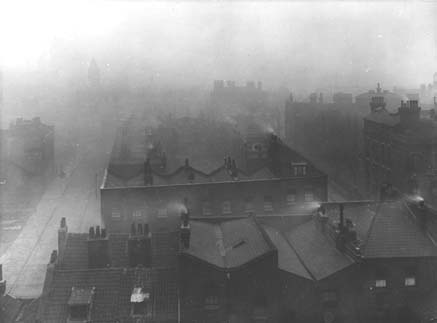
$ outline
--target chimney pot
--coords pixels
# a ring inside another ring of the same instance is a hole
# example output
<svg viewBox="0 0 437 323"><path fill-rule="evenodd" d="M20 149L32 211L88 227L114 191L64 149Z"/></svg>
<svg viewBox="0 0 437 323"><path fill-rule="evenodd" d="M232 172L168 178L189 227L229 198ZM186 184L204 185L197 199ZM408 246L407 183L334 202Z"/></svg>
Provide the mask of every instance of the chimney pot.
<svg viewBox="0 0 437 323"><path fill-rule="evenodd" d="M101 230L101 238L104 238L102 239L106 238L106 230L107 229L103 228Z"/></svg>
<svg viewBox="0 0 437 323"><path fill-rule="evenodd" d="M89 239L94 239L95 235L95 231L93 226L89 228Z"/></svg>
<svg viewBox="0 0 437 323"><path fill-rule="evenodd" d="M148 236L150 232L149 224L147 223L145 223L144 226L144 235Z"/></svg>
<svg viewBox="0 0 437 323"><path fill-rule="evenodd" d="M100 238L101 235L100 230L100 226L96 226L95 236L96 238Z"/></svg>
<svg viewBox="0 0 437 323"><path fill-rule="evenodd" d="M61 228L65 228L66 226L66 219L67 218L63 217L62 216L60 226Z"/></svg>

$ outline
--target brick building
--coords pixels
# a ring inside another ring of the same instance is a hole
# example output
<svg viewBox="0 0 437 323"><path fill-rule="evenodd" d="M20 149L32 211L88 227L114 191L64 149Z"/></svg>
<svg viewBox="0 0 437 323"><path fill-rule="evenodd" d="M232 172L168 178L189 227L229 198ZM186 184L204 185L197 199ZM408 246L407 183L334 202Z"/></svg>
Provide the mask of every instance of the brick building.
<svg viewBox="0 0 437 323"><path fill-rule="evenodd" d="M317 201L327 201L327 176L313 166L309 161L282 143L278 137L270 134L261 134L257 136L251 136L243 140L237 137L238 147L235 143L228 151L238 153L236 158L223 156L218 160L209 158L209 153L201 153L202 149L210 149L209 145L203 145L196 139L183 145L184 137L178 137L178 147L170 147L169 150L182 152L185 146L187 153L183 164L171 169L181 159L182 153L172 154L164 153L165 148L171 145L156 139L152 142L151 149L146 150L144 146L153 134L144 135L144 130L136 132L143 135L137 140L126 130L116 141L113 152L114 159L110 161L101 190L101 208L102 216L108 231L127 232L132 221L149 219L152 226L172 220L180 211L180 207L188 207L193 213L203 216L229 216L253 213L258 214L301 212L303 207L307 207ZM195 164L210 166L208 171L200 170ZM196 158L190 159L190 151L194 152ZM199 133L197 137L201 138L203 133ZM122 142L129 142L129 146ZM171 139L169 143L175 144Z"/></svg>
<svg viewBox="0 0 437 323"><path fill-rule="evenodd" d="M359 106L352 102L352 95L345 93L335 93L333 97L334 103L325 103L321 97L313 93L310 98L309 102L296 102L291 95L285 104L285 140L291 147L306 156L320 167L324 171L329 174L330 178L348 188L350 192L357 193L361 185L360 179L356 176L359 172L359 154L361 153L362 119L368 111L368 107L364 113Z"/></svg>
<svg viewBox="0 0 437 323"><path fill-rule="evenodd" d="M367 191L375 197L378 193L379 187L386 182L403 193L418 193L431 203L435 204L437 195L435 194L437 183L434 179L434 171L437 164L436 145L437 133L435 129L436 122L434 110L422 111L417 101L413 100L401 103L397 113L389 113L385 107L385 102L382 97L374 96L370 104L372 110L364 119L363 135L364 139L364 153L365 177L367 181Z"/></svg>
<svg viewBox="0 0 437 323"><path fill-rule="evenodd" d="M37 116L31 120L25 120L18 118L15 123L11 124L6 133L7 139L7 151L8 161L19 168L26 173L32 175L38 175L51 174L54 169L54 126L44 125Z"/></svg>
<svg viewBox="0 0 437 323"><path fill-rule="evenodd" d="M327 202L312 216L296 221L295 217L279 215L224 218L192 218L185 209L172 227L155 229L147 223L132 224L130 233L108 233L105 229L93 228L86 234L68 232L66 222L62 221L59 229L58 250L53 252L48 266L43 294L39 301L38 322L70 322L86 320L90 322L224 322L416 322L421 315L420 306L430 301L429 295L437 289L435 269L437 259L436 232L436 215L426 205L409 200L399 200L390 202L347 202L342 206Z"/></svg>

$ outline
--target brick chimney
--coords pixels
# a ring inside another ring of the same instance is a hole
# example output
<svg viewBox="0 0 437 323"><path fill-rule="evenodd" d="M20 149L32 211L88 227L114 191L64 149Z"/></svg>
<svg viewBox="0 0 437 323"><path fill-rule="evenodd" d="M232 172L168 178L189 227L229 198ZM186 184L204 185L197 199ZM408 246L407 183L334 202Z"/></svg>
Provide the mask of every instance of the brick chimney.
<svg viewBox="0 0 437 323"><path fill-rule="evenodd" d="M149 158L147 158L144 164L144 185L153 185L153 176L152 169L151 167Z"/></svg>
<svg viewBox="0 0 437 323"><path fill-rule="evenodd" d="M418 101L416 100L410 100L405 102L401 100L401 107L398 109L400 118L400 125L404 128L408 128L412 127L416 125L420 119L420 113L421 109L418 105Z"/></svg>
<svg viewBox="0 0 437 323"><path fill-rule="evenodd" d="M141 265L146 267L150 267L152 263L152 251L151 234L148 223L143 224L139 223L138 225L132 222L130 235L128 241L128 250L129 264L131 267L135 267Z"/></svg>
<svg viewBox="0 0 437 323"><path fill-rule="evenodd" d="M58 250L59 256L62 256L64 253L65 248L67 240L68 234L68 227L66 223L66 218L64 217L62 217L58 231Z"/></svg>
<svg viewBox="0 0 437 323"><path fill-rule="evenodd" d="M188 249L190 245L190 238L191 232L189 220L189 211L184 209L181 213L181 222L180 235L180 239L181 245L183 249Z"/></svg>
<svg viewBox="0 0 437 323"><path fill-rule="evenodd" d="M96 226L96 228L90 226L89 232L89 236L87 241L88 251L88 268L104 268L110 266L109 244L105 229L100 230L100 226Z"/></svg>
<svg viewBox="0 0 437 323"><path fill-rule="evenodd" d="M0 264L0 296L4 295L6 291L6 280L3 279L2 266L2 264Z"/></svg>
<svg viewBox="0 0 437 323"><path fill-rule="evenodd" d="M371 98L371 102L369 103L371 110L371 112L374 112L378 110L386 107L386 103L383 96L375 96Z"/></svg>

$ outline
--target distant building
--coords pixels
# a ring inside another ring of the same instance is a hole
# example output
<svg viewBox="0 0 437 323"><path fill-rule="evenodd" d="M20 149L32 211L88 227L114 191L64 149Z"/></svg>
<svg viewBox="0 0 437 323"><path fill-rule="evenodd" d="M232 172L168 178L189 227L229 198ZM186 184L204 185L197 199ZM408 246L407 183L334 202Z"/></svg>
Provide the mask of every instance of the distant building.
<svg viewBox="0 0 437 323"><path fill-rule="evenodd" d="M401 100L404 100L404 93L398 94L400 93L394 93L387 90L382 89L379 83L378 84L377 89L368 91L367 93L363 93L355 97L355 101L359 109L365 113L368 111L369 103L374 96L379 96L383 97L386 104L386 109L391 112L394 112L399 106Z"/></svg>
<svg viewBox="0 0 437 323"><path fill-rule="evenodd" d="M359 173L359 157L361 142L362 119L365 115L358 106L352 102L352 95L345 93L335 93L333 97L335 103L323 103L323 96L321 100L319 95L313 93L310 97L308 102L297 102L291 96L285 103L285 134L286 142L294 149L306 156L315 163L334 180L349 188L351 194L356 195L361 186L360 179L355 175Z"/></svg>
<svg viewBox="0 0 437 323"><path fill-rule="evenodd" d="M7 151L8 161L29 175L39 175L52 174L54 169L54 126L47 125L41 122L39 116L31 120L25 120L19 117L15 123L11 123L7 131Z"/></svg>
<svg viewBox="0 0 437 323"><path fill-rule="evenodd" d="M397 113L391 113L386 110L384 97L374 96L370 104L371 112L364 119L364 128L363 132L364 144L365 177L367 181L367 189L373 196L377 195L382 184L389 184L403 193L423 195L429 202L437 202L437 182L434 175L437 164L437 139L435 110L423 111L416 100L402 101Z"/></svg>
<svg viewBox="0 0 437 323"><path fill-rule="evenodd" d="M101 189L101 211L105 225L110 232L125 232L129 229L130 223L136 219L149 219L152 226L163 225L179 212L181 206L188 207L193 213L208 217L251 214L267 214L277 212L300 212L303 206L319 201L327 201L327 177L309 161L285 145L276 135L251 133L245 140L228 141L224 131L218 134L218 141L208 140L202 145L202 140L210 135L207 129L197 132L197 139L187 140L183 136L172 134L167 144L155 137L153 133L146 134L143 128L123 127L116 139L111 160L107 169ZM236 152L238 156L223 155L219 158L212 158L207 150L211 149L226 152ZM145 148L155 139L152 150ZM162 154L165 149L174 152ZM157 142L163 142L158 150ZM181 161L175 155L186 158ZM203 165L203 169L194 165ZM174 129L182 131L183 127ZM217 127L211 124L210 128Z"/></svg>

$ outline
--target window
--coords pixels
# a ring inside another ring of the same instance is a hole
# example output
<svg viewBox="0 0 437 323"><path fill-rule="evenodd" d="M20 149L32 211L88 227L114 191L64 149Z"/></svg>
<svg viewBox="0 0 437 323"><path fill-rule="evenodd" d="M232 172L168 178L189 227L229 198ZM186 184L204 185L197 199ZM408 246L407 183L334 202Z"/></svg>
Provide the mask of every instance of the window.
<svg viewBox="0 0 437 323"><path fill-rule="evenodd" d="M305 176L307 172L307 164L305 163L292 163L293 172L294 176Z"/></svg>
<svg viewBox="0 0 437 323"><path fill-rule="evenodd" d="M208 216L212 215L211 205L210 202L206 201L205 200L202 204L202 213L204 216Z"/></svg>
<svg viewBox="0 0 437 323"><path fill-rule="evenodd" d="M375 282L375 287L378 288L385 288L387 286L386 281L385 279L377 279Z"/></svg>
<svg viewBox="0 0 437 323"><path fill-rule="evenodd" d="M247 197L245 200L245 212L248 213L254 212L253 199L252 197Z"/></svg>
<svg viewBox="0 0 437 323"><path fill-rule="evenodd" d="M140 218L142 215L142 211L141 209L137 209L133 211L133 218Z"/></svg>
<svg viewBox="0 0 437 323"><path fill-rule="evenodd" d="M205 285L204 290L204 308L207 310L214 310L219 309L220 304L219 295L219 289L217 285L213 282L210 282Z"/></svg>
<svg viewBox="0 0 437 323"><path fill-rule="evenodd" d="M117 220L121 219L121 210L117 208L113 208L115 209L112 209L111 215L112 219Z"/></svg>
<svg viewBox="0 0 437 323"><path fill-rule="evenodd" d="M293 205L296 203L296 190L292 189L289 189L287 192L286 201L288 206Z"/></svg>
<svg viewBox="0 0 437 323"><path fill-rule="evenodd" d="M158 211L158 218L164 218L168 216L167 212L167 208L159 208Z"/></svg>
<svg viewBox="0 0 437 323"><path fill-rule="evenodd" d="M417 286L416 285L416 271L414 267L412 268L407 268L405 277L406 275L404 282L404 286L409 287Z"/></svg>
<svg viewBox="0 0 437 323"><path fill-rule="evenodd" d="M224 201L222 204L222 214L227 215L232 214L231 206L231 202L229 201Z"/></svg>
<svg viewBox="0 0 437 323"><path fill-rule="evenodd" d="M306 188L304 194L304 198L305 202L310 202L314 201L314 197L312 189L308 188Z"/></svg>
<svg viewBox="0 0 437 323"><path fill-rule="evenodd" d="M145 291L143 288L139 287L135 287L132 292L130 301L132 306L131 315L136 316L142 316L147 315L149 311L147 301L150 300L150 293Z"/></svg>
<svg viewBox="0 0 437 323"><path fill-rule="evenodd" d="M324 306L336 306L337 304L337 294L336 292L331 290L326 290L328 291L323 291L321 294L321 300Z"/></svg>
<svg viewBox="0 0 437 323"><path fill-rule="evenodd" d="M270 212L273 211L273 201L272 196L264 196L264 211Z"/></svg>
<svg viewBox="0 0 437 323"><path fill-rule="evenodd" d="M405 286L409 287L416 286L416 280L414 276L410 276L405 278L405 283L404 281Z"/></svg>

